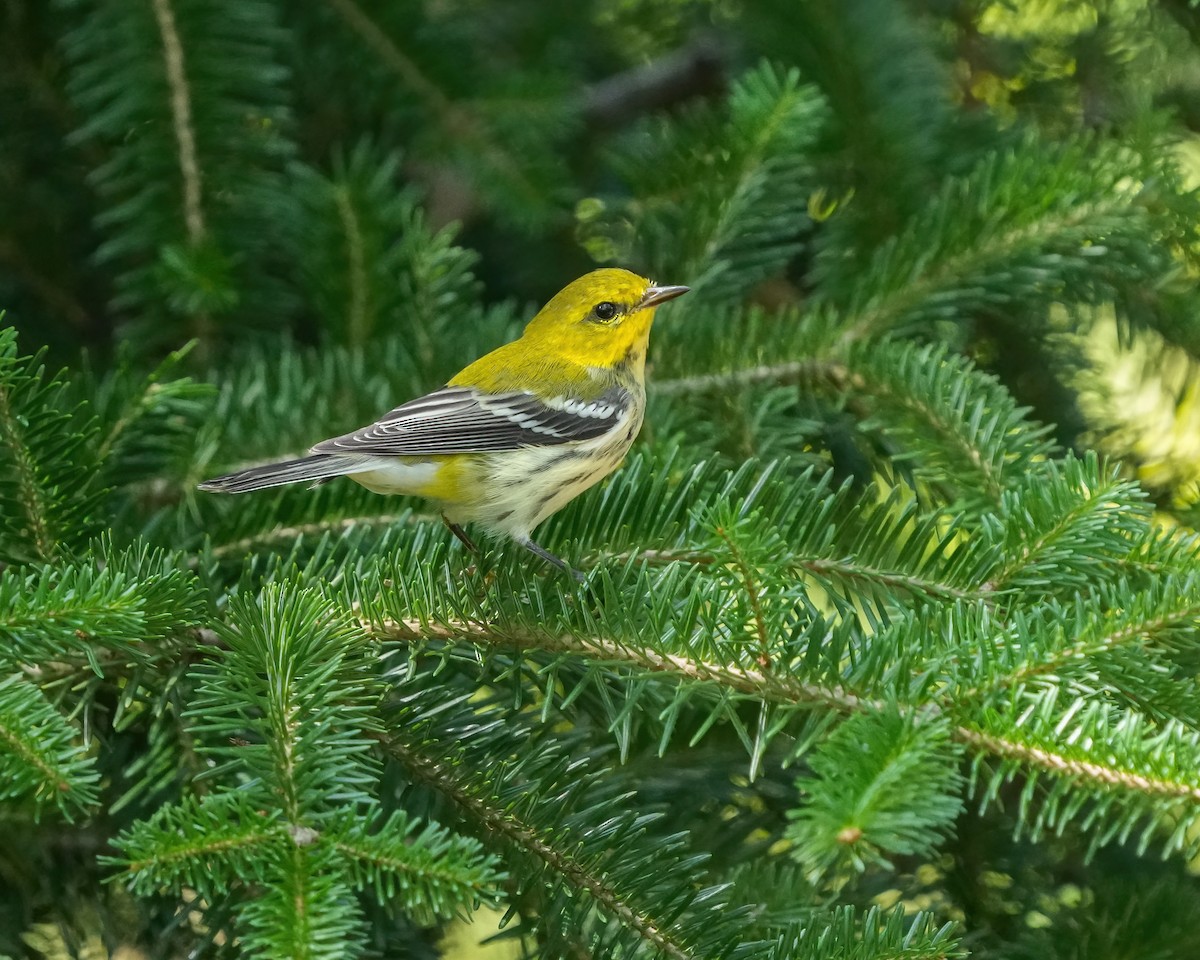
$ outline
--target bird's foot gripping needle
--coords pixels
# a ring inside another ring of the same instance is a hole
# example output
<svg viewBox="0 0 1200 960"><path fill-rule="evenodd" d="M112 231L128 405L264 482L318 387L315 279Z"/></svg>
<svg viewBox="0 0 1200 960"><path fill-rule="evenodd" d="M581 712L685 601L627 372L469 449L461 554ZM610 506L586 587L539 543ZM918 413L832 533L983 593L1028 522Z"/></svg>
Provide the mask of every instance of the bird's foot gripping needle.
<svg viewBox="0 0 1200 960"><path fill-rule="evenodd" d="M459 524L453 522L443 515L442 519L446 526L465 547L471 553L478 555L480 551L477 545Z"/></svg>
<svg viewBox="0 0 1200 960"><path fill-rule="evenodd" d="M572 576L577 582L586 583L586 578L584 574L576 570L559 557L530 539L526 538L518 542L528 550Z"/></svg>

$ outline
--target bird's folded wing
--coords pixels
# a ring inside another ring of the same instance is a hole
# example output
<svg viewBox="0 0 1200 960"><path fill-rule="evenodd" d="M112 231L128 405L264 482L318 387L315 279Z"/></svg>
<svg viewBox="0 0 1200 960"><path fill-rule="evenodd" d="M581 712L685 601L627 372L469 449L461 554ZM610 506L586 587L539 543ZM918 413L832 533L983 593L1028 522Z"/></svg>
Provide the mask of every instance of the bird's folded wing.
<svg viewBox="0 0 1200 960"><path fill-rule="evenodd" d="M528 392L488 394L466 387L448 386L398 407L377 422L345 435L321 442L312 448L312 453L411 456L512 450L524 447L560 444L594 438L613 428L629 408L630 395L616 386L592 401L561 397L542 399Z"/></svg>

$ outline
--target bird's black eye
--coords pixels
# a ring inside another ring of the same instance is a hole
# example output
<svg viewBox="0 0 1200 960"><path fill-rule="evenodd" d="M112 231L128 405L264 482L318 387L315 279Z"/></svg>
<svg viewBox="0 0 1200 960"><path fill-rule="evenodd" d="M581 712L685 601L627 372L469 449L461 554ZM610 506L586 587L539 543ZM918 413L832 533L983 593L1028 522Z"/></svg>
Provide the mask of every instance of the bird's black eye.
<svg viewBox="0 0 1200 960"><path fill-rule="evenodd" d="M618 307L612 302L605 301L596 305L593 309L593 313L597 319L604 322L610 321L618 314Z"/></svg>

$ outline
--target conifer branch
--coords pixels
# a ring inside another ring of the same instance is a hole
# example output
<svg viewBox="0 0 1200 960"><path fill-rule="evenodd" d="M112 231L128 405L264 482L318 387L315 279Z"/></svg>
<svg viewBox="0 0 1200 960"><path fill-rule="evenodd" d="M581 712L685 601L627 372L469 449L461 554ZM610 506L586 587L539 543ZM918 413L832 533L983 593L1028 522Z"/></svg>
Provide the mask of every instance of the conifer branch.
<svg viewBox="0 0 1200 960"><path fill-rule="evenodd" d="M152 406L151 396L159 386L151 379L147 379L142 390L136 396L129 398L120 414L101 438L97 449L96 460L102 463L106 461L113 450L131 425L136 422L141 414Z"/></svg>
<svg viewBox="0 0 1200 960"><path fill-rule="evenodd" d="M798 87L793 86L780 94L765 116L758 117L749 142L738 145L744 150L725 187L724 207L712 224L701 253L689 266L688 273L714 264L725 246L745 221L745 210L762 186L763 168L772 149L784 132L794 133L797 103L806 99Z"/></svg>
<svg viewBox="0 0 1200 960"><path fill-rule="evenodd" d="M943 411L919 397L906 392L891 390L888 385L880 383L867 385L864 380L856 380L855 386L874 393L878 399L895 403L915 414L961 454L983 479L985 490L993 501L998 502L1003 488L992 464L978 447L974 445L961 433L961 423L945 416Z"/></svg>
<svg viewBox="0 0 1200 960"><path fill-rule="evenodd" d="M995 599L993 590L964 588L901 570L891 570L863 563L853 558L837 558L809 556L796 552L781 558L784 567L798 572L850 582L858 581L901 590L916 596L993 603ZM655 549L602 554L584 566L595 566L605 561L627 562L634 559L652 566L666 566L673 563L682 563L708 567L718 561L709 551L682 549Z"/></svg>
<svg viewBox="0 0 1200 960"><path fill-rule="evenodd" d="M84 1L70 4L80 10L66 40L71 70L67 84L81 121L77 136L104 145L104 157L91 174L103 208L98 224L104 236L96 258L113 275L113 310L141 334L128 338L138 352L159 350L194 334L209 347L219 322L277 327L295 300L273 265L280 253L277 232L287 216L279 170L292 148L287 139L286 74L275 58L281 48L273 8L256 0L160 0L131 4Z"/></svg>
<svg viewBox="0 0 1200 960"><path fill-rule="evenodd" d="M122 668L129 666L129 658L116 651L101 651L93 654L75 653L64 653L48 664L37 664L21 663L19 668L24 676L41 687L48 688L68 680L73 684L98 676L112 677Z"/></svg>
<svg viewBox="0 0 1200 960"><path fill-rule="evenodd" d="M111 391L116 400L115 409L102 418L109 424L99 438L95 455L96 462L110 468L112 455L126 445L137 447L139 441L166 445L160 435L168 433L149 421L156 415L169 419L172 426L178 427L185 418L194 421L182 424L182 429L190 433L197 418L209 408L200 405L216 392L210 385L196 382L187 377L178 377L178 367L198 343L194 340L173 351L148 374L139 376L132 365L120 367L109 379L98 384L99 389ZM126 387L127 380L136 377L137 386L131 389ZM141 480L145 475L144 471L137 479Z"/></svg>
<svg viewBox="0 0 1200 960"><path fill-rule="evenodd" d="M207 859L232 854L242 855L253 848L276 844L286 836L283 829L274 823L266 828L251 824L237 825L235 833L208 833L192 832L169 845L164 844L156 848L153 853L124 863L124 872L132 876L148 871L174 872L177 864L203 862Z"/></svg>
<svg viewBox="0 0 1200 960"><path fill-rule="evenodd" d="M428 102L437 114L447 117L455 114L455 105L419 68L353 0L325 0L328 4L360 37L380 58L391 69L419 96Z"/></svg>
<svg viewBox="0 0 1200 960"><path fill-rule="evenodd" d="M1056 673L1073 665L1085 664L1106 653L1174 628L1192 626L1200 617L1200 597L1189 591L1181 591L1166 610L1157 605L1144 617L1130 616L1124 610L1113 616L1117 625L1113 628L1055 648L1050 641L1040 648L1035 648L1027 662L1000 674L991 683L954 693L955 702L968 702L1002 689L1013 688L1035 677ZM1036 635L1044 635L1042 630L1037 630Z"/></svg>
<svg viewBox="0 0 1200 960"><path fill-rule="evenodd" d="M731 663L708 661L632 646L620 640L562 634L548 636L531 631L518 633L510 628L494 633L486 624L458 621L443 624L429 623L414 619L384 621L378 624L360 621L362 628L376 639L409 642L432 640L478 644L522 650L541 650L552 653L569 653L594 659L675 675L683 679L713 682L740 692L791 704L825 705L844 713L866 706L859 697L847 691L824 688L789 677Z"/></svg>
<svg viewBox="0 0 1200 960"><path fill-rule="evenodd" d="M494 169L501 174L532 203L542 204L540 192L503 148L486 133L479 118L468 109L450 98L421 71L418 67L354 0L326 0L327 4L343 19L378 56L385 65L399 75L410 88L429 105L431 117L453 138L460 140L485 157Z"/></svg>
<svg viewBox="0 0 1200 960"><path fill-rule="evenodd" d="M77 745L78 731L54 707L37 687L15 674L0 680L0 798L5 799L29 795L39 804L54 803L64 814L91 806L97 799L95 786L99 778L92 759Z"/></svg>
<svg viewBox="0 0 1200 960"><path fill-rule="evenodd" d="M574 637L562 634L552 637L532 635L514 636L510 629L503 636L493 635L486 625L462 622L438 625L412 619L363 626L377 639L411 642L431 639L575 654L583 657L645 668L657 672L668 672L685 679L714 682L756 697L796 705L822 705L841 713L856 714L866 710L877 712L883 707L846 691L824 688L760 670L728 664L699 661L678 655L634 648L613 640ZM1148 776L1090 760L1072 758L1040 746L1023 743L957 723L952 730L953 739L969 747L1063 776L1154 795L1175 796L1200 802L1200 786ZM954 712L935 703L927 705L933 716Z"/></svg>
<svg viewBox="0 0 1200 960"><path fill-rule="evenodd" d="M502 837L515 847L536 858L578 891L587 893L600 908L672 960L702 960L676 931L641 912L601 876L595 874L577 858L542 835L534 826L478 794L449 768L411 748L395 736L379 735L385 750L403 764L409 772L452 801L492 835Z"/></svg>
<svg viewBox="0 0 1200 960"><path fill-rule="evenodd" d="M183 186L184 220L189 240L193 245L201 242L206 234L205 220L202 205L202 184L192 114L191 98L187 79L184 54L170 0L153 0L153 8L162 43L172 111L172 124L177 146L180 172Z"/></svg>
<svg viewBox="0 0 1200 960"><path fill-rule="evenodd" d="M1115 475L1110 475L1099 485L1085 488L1069 508L1056 516L1052 524L1044 527L1028 542L1012 553L1004 565L989 576L982 588L990 593L1005 589L1025 569L1037 563L1039 556L1048 550L1052 550L1057 541L1083 521L1093 515L1102 521L1105 514L1111 512L1116 492L1126 484Z"/></svg>
<svg viewBox="0 0 1200 960"><path fill-rule="evenodd" d="M897 323L907 311L928 300L960 279L970 277L973 271L994 262L1002 262L1029 243L1053 237L1084 225L1090 220L1128 214L1129 198L1122 195L1099 202L1081 204L1069 208L1058 215L1016 225L1010 229L979 237L976 245L950 254L927 271L898 286L848 319L834 347L839 353L870 336L884 332Z"/></svg>
<svg viewBox="0 0 1200 960"><path fill-rule="evenodd" d="M851 393L877 402L882 409L903 410L917 417L936 435L957 451L979 474L989 499L998 503L1004 487L997 472L997 466L963 429L961 418L955 418L952 412L927 401L919 394L872 375L866 364L826 357L818 357L757 366L725 372L673 379L651 385L651 391L669 396L710 391L733 391L764 384L782 385L801 384L838 395Z"/></svg>
<svg viewBox="0 0 1200 960"><path fill-rule="evenodd" d="M191 98L186 73L184 54L170 0L153 0L154 14L161 38L170 98L173 129L178 151L179 168L182 182L184 223L189 242L194 248L204 241L207 232L202 202L202 181L192 115ZM202 343L206 343L211 334L208 310L191 311L195 324L193 333Z"/></svg>
<svg viewBox="0 0 1200 960"><path fill-rule="evenodd" d="M116 662L147 664L162 656L174 638L199 625L203 603L196 579L177 569L178 557L138 546L117 551L107 540L101 540L85 557L62 569L48 566L19 577L14 575L0 580L0 640L5 641L0 660L9 659L27 670L32 665L87 664L97 675L111 654Z"/></svg>
<svg viewBox="0 0 1200 960"><path fill-rule="evenodd" d="M899 570L887 570L860 563L852 559L806 558L798 557L791 561L798 569L824 577L828 576L848 581L860 581L900 589L917 596L925 596L953 600L994 602L994 597L988 590L963 588Z"/></svg>
<svg viewBox="0 0 1200 960"><path fill-rule="evenodd" d="M348 343L361 344L365 342L370 328L367 311L368 287L364 253L363 236L348 186L343 183L334 185L334 199L346 242L349 301L347 308L348 321L347 326Z"/></svg>
<svg viewBox="0 0 1200 960"><path fill-rule="evenodd" d="M637 199L623 199L588 217L584 243L605 259L638 259L652 275L684 274L705 302L739 303L760 282L777 275L802 247L802 238L810 223L807 210L812 184L810 151L821 124L822 103L814 87L802 84L798 71L763 62L733 82L727 103L716 109L701 105L685 111L677 124L654 126L620 153L618 161ZM637 255L627 251L632 235L636 235Z"/></svg>
<svg viewBox="0 0 1200 960"><path fill-rule="evenodd" d="M218 558L243 555L257 546L292 540L301 537L318 537L328 533L338 534L357 527L390 526L400 523L440 525L440 517L425 514L405 513L399 514L361 515L328 519L293 525L275 527L232 541L217 544L211 547L211 554ZM196 557L191 559L191 566L199 565L200 559Z"/></svg>
<svg viewBox="0 0 1200 960"><path fill-rule="evenodd" d="M1140 794L1183 799L1200 805L1200 784L1150 777L1133 771L1067 756L1060 752L964 726L957 726L954 732L955 739L968 746L1004 759L1017 761L1050 773L1099 786L1121 788Z"/></svg>
<svg viewBox="0 0 1200 960"><path fill-rule="evenodd" d="M419 877L422 881L445 885L461 883L462 870L454 869L450 864L440 864L434 867L426 863L414 863L412 858L390 854L380 849L378 845L364 842L359 838L343 837L331 842L331 847L349 860L400 876L411 875ZM488 891L487 884L479 884L475 891L481 895Z"/></svg>
<svg viewBox="0 0 1200 960"><path fill-rule="evenodd" d="M15 471L20 503L24 510L30 536L39 560L48 561L54 556L57 547L56 540L47 521L48 512L32 455L23 435L22 422L13 406L9 385L4 378L0 377L0 442L8 448Z"/></svg>
<svg viewBox="0 0 1200 960"><path fill-rule="evenodd" d="M975 237L975 246L954 249L924 272L881 291L872 299L833 316L840 331L828 346L821 348L828 358L795 360L761 365L733 371L679 378L654 384L653 390L666 395L714 390L730 390L764 383L825 382L841 391L852 385L847 378L849 371L836 359L848 356L855 345L886 331L909 311L954 286L954 281L970 279L973 271L993 263L1002 263L1027 244L1069 233L1090 221L1116 217L1129 211L1129 197L1120 195L1087 204L1072 206L1058 214L1015 225L1007 230ZM817 310L829 309L821 304Z"/></svg>
<svg viewBox="0 0 1200 960"><path fill-rule="evenodd" d="M765 672L771 665L769 629L766 621L759 589L753 569L742 551L737 545L734 539L723 526L717 526L715 533L726 545L738 570L744 591L750 605L753 622L759 646L758 664Z"/></svg>
<svg viewBox="0 0 1200 960"><path fill-rule="evenodd" d="M824 359L810 358L773 364L767 364L715 373L682 377L649 383L649 393L671 396L712 391L733 391L746 387L767 384L785 384L818 382L823 379L842 387L849 381L849 371L843 363Z"/></svg>
<svg viewBox="0 0 1200 960"><path fill-rule="evenodd" d="M30 738L27 730L18 728L5 722L6 718L0 714L0 752L6 751L16 757L20 762L37 771L48 788L50 796L57 792L68 792L72 785L60 773L46 756L37 749L38 743Z"/></svg>

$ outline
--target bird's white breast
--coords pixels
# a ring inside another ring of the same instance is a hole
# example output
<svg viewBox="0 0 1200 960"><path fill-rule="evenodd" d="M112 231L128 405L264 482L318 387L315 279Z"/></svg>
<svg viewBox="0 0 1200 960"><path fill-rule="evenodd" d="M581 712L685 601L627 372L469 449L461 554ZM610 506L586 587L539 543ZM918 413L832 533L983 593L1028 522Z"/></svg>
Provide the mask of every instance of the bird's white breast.
<svg viewBox="0 0 1200 960"><path fill-rule="evenodd" d="M641 426L642 411L631 409L617 421L613 429L598 437L576 443L528 448L484 456L477 499L469 504L447 506L447 515L457 522L476 521L492 532L523 538L542 521L620 466Z"/></svg>

